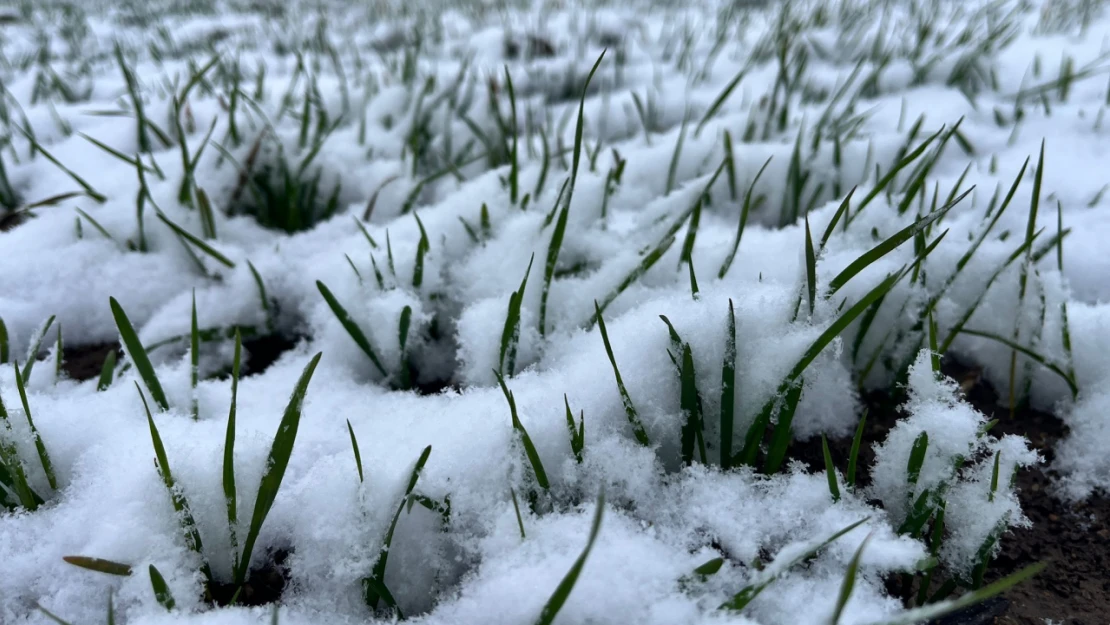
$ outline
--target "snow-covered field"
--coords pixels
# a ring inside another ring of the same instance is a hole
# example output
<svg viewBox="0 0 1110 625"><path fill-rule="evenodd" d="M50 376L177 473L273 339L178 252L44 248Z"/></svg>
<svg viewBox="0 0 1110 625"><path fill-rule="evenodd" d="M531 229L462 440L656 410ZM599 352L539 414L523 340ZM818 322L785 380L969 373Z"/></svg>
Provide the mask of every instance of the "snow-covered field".
<svg viewBox="0 0 1110 625"><path fill-rule="evenodd" d="M1026 523L1012 486L1015 470L1043 461L1020 436L994 436L929 350L978 366L1008 404L1056 413L1071 430L1056 452L1057 496L1072 501L1110 490L1110 180L1104 172L1110 150L1110 16L1098 0L743 0L583 2L166 0L70 3L50 0L0 10L0 363L0 479L0 623L148 623L368 623L399 618L428 624L497 623L910 623L1003 589L982 582L1006 529ZM864 415L863 391L904 392L904 414L885 439L860 441L877 452L872 467L827 453L825 472L796 461L794 441L853 438ZM120 340L126 354L76 380L59 361ZM275 559L288 569L280 603L260 606L275 576ZM933 586L907 599L889 594L889 577Z"/></svg>

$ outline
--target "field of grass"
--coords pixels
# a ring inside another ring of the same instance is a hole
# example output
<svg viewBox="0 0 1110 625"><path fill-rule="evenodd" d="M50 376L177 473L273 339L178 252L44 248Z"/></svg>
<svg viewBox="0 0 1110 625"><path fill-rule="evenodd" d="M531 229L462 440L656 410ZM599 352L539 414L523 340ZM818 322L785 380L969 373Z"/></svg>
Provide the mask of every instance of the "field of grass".
<svg viewBox="0 0 1110 625"><path fill-rule="evenodd" d="M962 610L1030 579L1042 566L997 571L994 560L1014 528L1029 527L1016 487L1018 473L1045 462L1023 436L1002 433L942 369L955 362L975 367L998 394L1012 425L1031 411L1051 414L1069 431L1052 453L1053 497L1070 505L1110 493L1110 179L1103 170L1110 133L1110 16L1101 0L711 0L360 2L344 0L23 1L0 8L0 623L357 623L914 624Z"/></svg>

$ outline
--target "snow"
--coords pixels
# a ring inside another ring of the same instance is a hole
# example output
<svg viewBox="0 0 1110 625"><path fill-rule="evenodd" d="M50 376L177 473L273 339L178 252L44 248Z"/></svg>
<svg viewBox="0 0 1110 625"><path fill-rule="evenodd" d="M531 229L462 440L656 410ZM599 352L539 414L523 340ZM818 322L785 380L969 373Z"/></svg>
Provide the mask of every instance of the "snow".
<svg viewBox="0 0 1110 625"><path fill-rule="evenodd" d="M1109 490L1110 281L1103 241L1110 232L1099 164L1105 155L1105 81L1083 77L1041 96L1013 94L1054 81L1069 57L1076 71L1102 61L1110 16L1068 17L1069 3L952 3L903 0L867 14L867 2L811 3L792 12L806 61L794 95L781 95L774 38L780 5L634 2L598 7L559 2L506 7L466 1L437 17L412 3L287 3L282 16L236 2L191 7L44 6L0 29L0 159L22 205L81 188L70 174L32 151L23 126L61 163L107 199L65 198L0 236L0 314L21 367L38 328L56 314L41 350L118 341L109 296L123 306L149 353L171 408L153 415L217 579L230 579L233 561L222 474L233 349L226 339L203 344L198 388L192 389L187 340L194 297L200 328L280 336L296 344L268 369L239 381L234 461L242 540L281 416L304 365L321 352L282 487L259 536L254 565L286 549L292 581L281 602L282 623L384 621L362 601L360 580L370 574L421 450L433 448L414 492L451 505L448 519L417 504L400 516L384 579L405 615L418 623L531 623L585 545L599 491L607 497L600 533L558 623L828 623L851 557L868 535L858 579L840 623L880 623L906 607L885 589L884 575L917 570L933 545L899 530L921 493L944 494L946 539L937 555L945 569L966 576L992 537L1026 523L1008 476L1041 460L1023 438L983 433L987 420L933 372L921 321L930 303L941 341L976 307L949 352L978 366L1005 402L1011 390L1062 419L1071 432L1057 450L1058 495L1074 499ZM26 381L32 415L59 482L50 489L9 366L0 367L0 392L9 420L0 437L14 449L46 506L0 514L0 623L46 623L37 603L73 623L102 619L110 590L120 623L269 623L270 608L210 608L201 601L200 557L189 549L152 459L150 430L139 392L151 394L134 367L119 366L110 388L54 376L54 353ZM795 461L771 477L747 467L720 470L722 379L730 305L736 325L733 451L796 364L841 313L918 256L912 239L873 263L829 296L834 277L885 238L974 186L925 236L947 235L918 269L887 292L868 327L852 322L806 368L792 430L796 440L851 437L862 412L861 392L906 386L904 416L877 446L870 490L849 488L836 457L842 497L834 502L825 475ZM156 214L203 238L200 213L178 201L184 167L179 147L154 139L142 231L137 220L137 169L93 145L81 132L129 156L141 149L135 117L89 115L132 108L111 44L119 39L143 88L146 116L177 142L171 97L219 49L245 72L234 143L222 66L189 95L188 154L196 155L208 130L236 161L274 166L283 155L294 168L313 150L300 120L306 84L315 84L314 107L341 123L320 147L304 177L321 170L321 204L338 188L338 214L292 235L231 212L241 175L233 161L208 145L193 176L213 202L216 237L204 241L235 265L228 267L179 239ZM665 316L690 348L705 422L707 465L681 463L680 431L686 419ZM542 494L496 377L509 299L525 277L515 371L505 372L518 412L551 483ZM604 45L610 45L584 100L584 143L553 283L542 295L561 188L569 173L581 87ZM513 77L525 209L509 195L510 166L475 157L512 117L505 71ZM39 33L49 33L53 67L87 74L93 92L81 103L37 94ZM899 206L920 159L860 207L899 158L936 133L922 196ZM1006 262L1025 239L1035 178L1042 182L1034 252L1066 227L1061 257L1049 246L1037 262ZM615 361L651 446L637 444L594 315L601 303ZM813 310L806 296L806 222L818 243L851 189L851 206L818 254ZM985 50L967 76L955 76L985 29L1016 9L1012 37ZM81 570L61 560L71 554L130 563L136 572L125 579ZM320 281L371 343L385 373L372 363L321 295ZM924 69L912 59L922 10L952 31L922 44ZM964 257L1029 159L1011 204L964 267ZM529 35L551 44L554 56L505 58L506 37L526 46ZM742 613L717 609L742 589L781 573ZM585 458L576 463L566 425L566 403L585 423ZM178 605L171 613L155 601L146 569L161 570ZM1014 339L1075 380L1076 397L1060 374L982 333ZM807 564L785 566L797 555L866 517ZM729 270L724 272L749 187L755 202ZM922 432L929 443L915 484L905 468ZM676 237L655 264L620 290L648 252ZM700 291L693 297L682 250L689 242ZM717 574L694 580L694 569L717 556L725 560ZM409 367L424 391L398 390ZM348 427L358 442L365 480L360 483ZM66 30L67 19L89 24L86 39ZM722 104L716 98L741 70L745 76ZM303 51L310 82L288 50ZM877 63L870 50L888 50L889 63ZM843 84L853 96L829 102Z"/></svg>

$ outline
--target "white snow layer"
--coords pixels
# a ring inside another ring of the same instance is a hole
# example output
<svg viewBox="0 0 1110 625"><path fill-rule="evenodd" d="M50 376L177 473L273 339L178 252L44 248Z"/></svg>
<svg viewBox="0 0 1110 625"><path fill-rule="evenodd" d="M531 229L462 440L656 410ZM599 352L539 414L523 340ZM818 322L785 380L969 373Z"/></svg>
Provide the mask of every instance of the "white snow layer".
<svg viewBox="0 0 1110 625"><path fill-rule="evenodd" d="M1002 398L1026 392L1033 408L1054 411L1071 429L1054 462L1065 497L1110 491L1110 325L1105 182L1105 81L1079 79L1101 59L1110 19L1052 2L794 3L805 77L783 97L772 35L781 23L778 3L652 5L492 7L477 1L435 10L386 2L365 10L334 2L330 12L295 3L143 3L149 9L36 3L0 26L4 183L22 206L90 185L102 198L65 196L0 236L0 315L20 368L48 316L56 315L27 384L27 402L58 483L49 487L10 367L0 375L6 449L19 456L44 507L0 515L0 623L47 623L37 604L74 623L102 620L110 591L120 623L268 623L269 608L205 608L199 558L189 547L157 470L136 367L119 367L109 389L55 375L57 335L71 348L119 340L108 297L118 299L149 351L171 409L153 413L175 481L187 499L216 578L230 580L234 559L221 480L230 391L228 328L295 341L270 368L239 383L234 458L241 544L278 424L298 377L314 353L324 353L307 392L293 455L252 557L256 566L286 550L292 583L282 599L281 623L371 623L359 583L373 568L418 456L432 446L414 493L451 506L447 518L418 504L400 515L384 578L406 617L428 624L533 622L586 543L599 491L607 498L600 534L559 617L560 623L827 623L849 562L867 535L859 577L839 623L873 623L904 609L882 584L886 574L914 570L930 555L925 542L897 533L923 491L947 501L942 564L961 575L975 567L981 545L1024 520L1009 476L1040 459L1021 438L984 433L985 419L932 372L921 317L930 304L941 341L953 333L949 352L981 367ZM846 487L834 502L825 475L792 463L777 475L682 464L682 388L666 319L689 347L703 409L708 464L719 465L723 363L731 305L736 325L733 454L786 375L837 317L920 253L911 239L842 285L832 280L863 253L973 184L975 188L925 234L939 245L859 322L852 323L808 365L792 430L796 439L852 436L860 414L859 391L889 388L908 370L906 415L877 448L869 493ZM244 162L277 163L279 146L296 163L312 150L301 138L306 73L316 77L311 106L339 122L303 176L319 171L321 203L335 192L337 215L295 235L264 227L247 215L230 215ZM179 200L184 170L171 101L215 50L238 60L243 76L233 141L225 64L189 95L185 138L189 155L205 149L193 177L213 204L215 237L206 236L200 212ZM528 505L539 486L496 376L510 296L526 277L515 366L505 381L551 484ZM543 286L586 73L608 47L584 103L584 145L550 291ZM141 156L149 197L142 196L136 168L81 135L130 157L143 149L127 85L111 51L118 38L144 95L145 115L169 137ZM850 207L819 252L813 310L806 295L805 212L816 244L854 186ZM651 446L637 444L594 315L601 303L614 359ZM518 123L520 171L479 157L513 118ZM200 327L225 337L202 345L199 386L192 391L187 340L194 297ZM129 563L136 573L123 579L79 569L61 560L72 554ZM321 296L321 281L366 336L382 366L373 364ZM909 45L925 13L973 34ZM783 574L740 613L717 608L779 565ZM906 153L939 131L942 135L883 192L862 201ZM178 606L170 613L155 601L147 571L152 564L163 574ZM785 567L792 558L863 518L867 520L803 565ZM585 422L585 454L577 463L566 423L567 406ZM449 387L436 395L393 390L408 360L418 385ZM915 484L905 471L915 442L925 433L929 443ZM87 96L42 95L56 70ZM227 265L174 233L158 212L227 258ZM925 159L933 162L918 196L903 196ZM993 45L977 42L1006 15L1010 25ZM693 570L717 556L725 560L718 573L700 579ZM748 189L754 201L738 249L734 247ZM652 249L666 250L642 276L635 271ZM983 333L1028 346L1044 364ZM1019 171L1025 172L1007 211L999 209ZM52 164L18 129L24 129L67 169ZM1056 65L1078 76L1067 88L1057 84ZM721 104L718 97L741 69L745 77ZM53 54L42 71L33 61L44 44ZM1039 233L1028 255L1020 248L1031 225ZM365 481L360 481L350 434L358 440ZM506 63L514 82L515 118L507 95ZM692 297L687 245L700 292ZM1057 255L1057 223L1069 230ZM306 50L302 69L289 50Z"/></svg>

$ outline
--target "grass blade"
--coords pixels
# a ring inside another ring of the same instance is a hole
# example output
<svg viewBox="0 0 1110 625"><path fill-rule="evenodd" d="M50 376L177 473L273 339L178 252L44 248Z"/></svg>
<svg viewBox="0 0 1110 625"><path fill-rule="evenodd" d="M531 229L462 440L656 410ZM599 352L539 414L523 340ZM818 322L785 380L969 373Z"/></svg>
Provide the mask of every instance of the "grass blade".
<svg viewBox="0 0 1110 625"><path fill-rule="evenodd" d="M236 582L240 584L245 583L252 552L262 526L275 500L293 449L301 417L305 396L314 371L323 353L317 353L306 367L293 391L278 428L267 461L267 470L260 483L251 522L236 577Z"/></svg>
<svg viewBox="0 0 1110 625"><path fill-rule="evenodd" d="M51 489L57 490L57 483L51 460L45 446L37 429L33 422L25 387L24 380L17 367L13 364L13 369L18 392L35 446L42 467L45 473Z"/></svg>
<svg viewBox="0 0 1110 625"><path fill-rule="evenodd" d="M639 419L637 411L622 380L608 336L601 310L595 300L596 319L603 340L607 355L613 368L619 393L628 419L633 429L634 436L641 445L651 446L645 430Z"/></svg>
<svg viewBox="0 0 1110 625"><path fill-rule="evenodd" d="M603 491L598 497L595 509L595 513L587 543L583 551L569 570L546 603L534 625L551 625L572 591L591 550L599 532L604 512L605 500Z"/></svg>
<svg viewBox="0 0 1110 625"><path fill-rule="evenodd" d="M383 376L389 376L366 336L361 329L322 281L317 281L318 289L341 324L354 341L367 356Z"/></svg>
<svg viewBox="0 0 1110 625"><path fill-rule="evenodd" d="M680 407L685 416L681 431L681 452L683 463L689 465L693 463L694 453L699 431L702 429L700 409L691 347L687 342L683 347L680 373L681 387ZM703 451L702 455L703 463L705 459Z"/></svg>
<svg viewBox="0 0 1110 625"><path fill-rule="evenodd" d="M830 625L838 625L844 609L853 591L857 575L862 554L870 538L870 534L861 543L850 562L846 571L833 615L830 621Z"/></svg>
<svg viewBox="0 0 1110 625"><path fill-rule="evenodd" d="M223 459L222 482L226 506L233 563L233 571L239 567L238 522L237 495L234 465L234 452L236 432L237 400L238 385L240 376L242 339L241 334L237 329L235 336L235 343L231 378L231 398L225 440Z"/></svg>
<svg viewBox="0 0 1110 625"><path fill-rule="evenodd" d="M1015 341L994 333L964 328L959 333L993 340L1005 345L1015 352L1020 352L1059 376L1068 386L1073 398L1078 396L1078 386L1074 379L1056 363L1050 361L1044 356L1027 347L1020 344Z"/></svg>
<svg viewBox="0 0 1110 625"><path fill-rule="evenodd" d="M359 477L360 483L364 482L363 464L362 466L361 456L357 439L350 422L348 418L347 424L357 469Z"/></svg>
<svg viewBox="0 0 1110 625"><path fill-rule="evenodd" d="M841 497L834 465L826 437L822 434L822 447L825 469L830 493L834 502L839 501Z"/></svg>
<svg viewBox="0 0 1110 625"><path fill-rule="evenodd" d="M148 569L154 594L157 602L163 606L166 610L170 611L174 609L176 605L175 601L162 575L154 565L150 565Z"/></svg>
<svg viewBox="0 0 1110 625"><path fill-rule="evenodd" d="M513 376L515 372L515 362L521 327L521 319L520 315L523 298L531 268L534 261L534 254L533 254L519 289L510 295L507 315L501 339L499 362L499 372L503 375Z"/></svg>
<svg viewBox="0 0 1110 625"><path fill-rule="evenodd" d="M199 406L197 392L199 369L199 351L200 345L199 332L195 294L195 288L192 293L192 302L190 336L190 367L191 403L191 413L194 421L199 420Z"/></svg>
<svg viewBox="0 0 1110 625"><path fill-rule="evenodd" d="M0 364L6 364L9 360L10 353L9 338L6 326L1 317L0 319Z"/></svg>
<svg viewBox="0 0 1110 625"><path fill-rule="evenodd" d="M865 411L860 420L853 438L849 459L847 473L845 477L846 484L849 488L853 488L856 483L856 476L859 454L868 413Z"/></svg>
<svg viewBox="0 0 1110 625"><path fill-rule="evenodd" d="M893 618L874 622L868 625L912 625L928 621L963 609L979 603L1000 594L1029 579L1044 569L1046 563L1036 563L991 584L966 594L955 600L939 602L906 611Z"/></svg>
<svg viewBox="0 0 1110 625"><path fill-rule="evenodd" d="M519 431L525 452L536 478L537 483L545 490L549 489L550 485L548 478L540 457L531 438L519 418L514 396L505 383L503 378L495 372L500 386L505 396L510 408L513 429Z"/></svg>
<svg viewBox="0 0 1110 625"><path fill-rule="evenodd" d="M720 268L718 275L718 279L723 279L728 272L738 250L745 229L749 214L753 207L758 208L762 198L753 205L753 194L755 186L761 176L769 165L773 157L769 157L765 162L751 182L745 195L739 218L736 236L734 240L732 249Z"/></svg>
<svg viewBox="0 0 1110 625"><path fill-rule="evenodd" d="M167 218L164 214L159 211L156 214L159 219L174 231L174 233L206 254L221 264L232 269L236 266L235 263L219 252L202 240L173 222Z"/></svg>
<svg viewBox="0 0 1110 625"><path fill-rule="evenodd" d="M735 403L736 351L736 326L732 298L729 302L729 318L726 342L725 354L722 366L722 379L720 425L720 458L722 470L730 469L732 457L732 442L735 412Z"/></svg>
<svg viewBox="0 0 1110 625"><path fill-rule="evenodd" d="M97 386L98 392L106 391L112 385L113 381L114 372L117 360L116 351L113 350L108 353L102 366Z"/></svg>
<svg viewBox="0 0 1110 625"><path fill-rule="evenodd" d="M82 556L64 556L62 559L66 562L75 566L100 573L126 577L132 575L132 568L130 565L104 559Z"/></svg>
<svg viewBox="0 0 1110 625"><path fill-rule="evenodd" d="M128 317L116 299L111 296L110 304L117 327L127 355L142 378L155 403L165 412L170 408L163 390L156 376L153 366Z"/></svg>
<svg viewBox="0 0 1110 625"><path fill-rule="evenodd" d="M22 370L21 374L24 380L29 380L40 349L45 336L52 325L56 317L51 315L46 322L33 338L27 353L26 361Z"/></svg>

